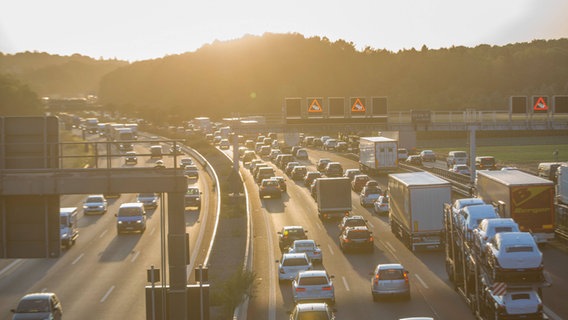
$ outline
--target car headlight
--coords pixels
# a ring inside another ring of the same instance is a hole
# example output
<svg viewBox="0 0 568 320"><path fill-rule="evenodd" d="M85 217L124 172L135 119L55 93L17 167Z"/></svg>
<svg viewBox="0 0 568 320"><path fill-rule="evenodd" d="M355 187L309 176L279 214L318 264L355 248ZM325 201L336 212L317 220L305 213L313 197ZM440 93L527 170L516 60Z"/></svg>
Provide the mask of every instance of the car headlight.
<svg viewBox="0 0 568 320"><path fill-rule="evenodd" d="M137 220L136 223L138 223L138 224L142 223L142 220Z"/></svg>
<svg viewBox="0 0 568 320"><path fill-rule="evenodd" d="M65 233L61 235L62 240L63 239L68 237L68 235L69 234Z"/></svg>
<svg viewBox="0 0 568 320"><path fill-rule="evenodd" d="M116 223L121 224L124 222L119 220L119 221Z"/></svg>
<svg viewBox="0 0 568 320"><path fill-rule="evenodd" d="M199 196L197 199L196 197L196 201L200 201L200 200Z"/></svg>

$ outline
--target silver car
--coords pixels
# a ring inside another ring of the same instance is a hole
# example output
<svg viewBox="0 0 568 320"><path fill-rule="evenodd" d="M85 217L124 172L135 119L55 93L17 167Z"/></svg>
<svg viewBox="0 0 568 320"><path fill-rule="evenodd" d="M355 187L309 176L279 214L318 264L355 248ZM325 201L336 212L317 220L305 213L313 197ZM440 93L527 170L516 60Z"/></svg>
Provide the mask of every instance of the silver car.
<svg viewBox="0 0 568 320"><path fill-rule="evenodd" d="M83 205L83 209L85 214L95 213L99 213L103 214L107 212L108 204L106 199L103 195L99 194L101 195L89 195L86 199Z"/></svg>
<svg viewBox="0 0 568 320"><path fill-rule="evenodd" d="M289 320L335 320L334 311L326 303L322 302L314 302L312 303L298 303L290 313Z"/></svg>
<svg viewBox="0 0 568 320"><path fill-rule="evenodd" d="M536 243L532 235L528 232L503 232L496 235L487 245L487 262L492 270L495 281L539 281L543 279L543 256Z"/></svg>
<svg viewBox="0 0 568 320"><path fill-rule="evenodd" d="M322 264L323 260L322 252L321 250L314 240L308 239L303 240L295 240L289 250L290 253L306 253L308 257L313 264L317 263Z"/></svg>
<svg viewBox="0 0 568 320"><path fill-rule="evenodd" d="M42 293L30 293L21 298L16 308L17 309L10 309L13 314L12 320L29 319L53 319L58 320L62 319L63 312L60 300L58 298L55 293L50 293L44 292Z"/></svg>
<svg viewBox="0 0 568 320"><path fill-rule="evenodd" d="M494 219L483 219L477 228L473 230L475 240L474 244L478 249L481 254L484 255L486 251L486 245L494 238L496 234L503 232L520 232L518 224L511 218L496 218Z"/></svg>
<svg viewBox="0 0 568 320"><path fill-rule="evenodd" d="M301 301L318 301L325 300L331 303L335 303L335 292L332 280L334 276L330 276L325 270L311 270L307 271L301 271L292 282L292 290L294 303L297 303Z"/></svg>
<svg viewBox="0 0 568 320"><path fill-rule="evenodd" d="M306 253L301 253L284 253L281 260L276 260L279 264L278 271L279 281L292 280L296 277L299 272L302 271L311 270L312 265Z"/></svg>
<svg viewBox="0 0 568 320"><path fill-rule="evenodd" d="M372 274L371 283L371 292L373 297L373 301L377 301L380 296L402 296L406 299L410 299L410 287L408 273L401 264L379 264L377 266Z"/></svg>

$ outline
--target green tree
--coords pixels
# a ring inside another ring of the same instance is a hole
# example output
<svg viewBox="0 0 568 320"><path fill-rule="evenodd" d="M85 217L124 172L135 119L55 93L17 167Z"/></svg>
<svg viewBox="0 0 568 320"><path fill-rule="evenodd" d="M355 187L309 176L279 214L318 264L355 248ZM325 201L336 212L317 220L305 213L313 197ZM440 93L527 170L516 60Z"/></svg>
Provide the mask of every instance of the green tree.
<svg viewBox="0 0 568 320"><path fill-rule="evenodd" d="M31 90L27 85L23 85L17 80L9 76L0 74L0 116L19 116L42 115L43 111L41 102L36 93Z"/></svg>

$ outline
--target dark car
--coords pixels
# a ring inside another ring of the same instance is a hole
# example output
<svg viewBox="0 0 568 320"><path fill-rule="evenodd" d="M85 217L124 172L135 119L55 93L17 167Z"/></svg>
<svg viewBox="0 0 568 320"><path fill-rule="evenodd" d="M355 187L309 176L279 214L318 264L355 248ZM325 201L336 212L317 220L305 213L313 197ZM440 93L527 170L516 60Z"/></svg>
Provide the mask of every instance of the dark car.
<svg viewBox="0 0 568 320"><path fill-rule="evenodd" d="M326 158L322 158L318 160L317 165L317 170L321 172L323 172L325 169L327 165L327 164L331 162L331 159Z"/></svg>
<svg viewBox="0 0 568 320"><path fill-rule="evenodd" d="M201 195L202 193L197 186L189 186L184 197L184 206L187 207L196 207L198 211L201 207Z"/></svg>
<svg viewBox="0 0 568 320"><path fill-rule="evenodd" d="M11 318L15 320L26 319L53 319L58 320L62 319L63 312L60 300L58 298L55 293L50 293L45 292L41 293L33 293L27 294L21 298L16 308L10 311L15 315Z"/></svg>
<svg viewBox="0 0 568 320"><path fill-rule="evenodd" d="M360 192L365 185L370 179L371 178L367 175L365 174L361 174L359 175L355 175L352 182L352 190L358 193Z"/></svg>
<svg viewBox="0 0 568 320"><path fill-rule="evenodd" d="M343 176L343 169L342 165L338 162L331 162L327 164L325 168L325 175L329 177L339 177Z"/></svg>
<svg viewBox="0 0 568 320"><path fill-rule="evenodd" d="M307 187L311 186L312 183L315 179L323 177L322 176L322 174L318 171L308 171L305 176L304 179L304 185Z"/></svg>
<svg viewBox="0 0 568 320"><path fill-rule="evenodd" d="M355 227L349 227L344 229L341 233L339 237L339 242L341 250L344 251L360 249L363 249L367 251L373 251L374 249L373 236L371 231L367 227L361 226Z"/></svg>
<svg viewBox="0 0 568 320"><path fill-rule="evenodd" d="M290 247L295 240L299 240L308 239L306 234L308 231L301 226L285 226L278 232L279 240L279 247L281 251L285 251L289 247Z"/></svg>
<svg viewBox="0 0 568 320"><path fill-rule="evenodd" d="M135 165L137 164L137 157L135 152L133 151L127 151L125 155L125 164L128 165L132 164Z"/></svg>
<svg viewBox="0 0 568 320"><path fill-rule="evenodd" d="M405 161L405 164L409 165L420 166L422 165L422 159L420 155L411 155L407 157Z"/></svg>
<svg viewBox="0 0 568 320"><path fill-rule="evenodd" d="M269 196L272 198L281 198L282 194L281 196L282 190L281 192L279 181L275 179L264 179L260 182L259 191L259 196L262 200L265 196Z"/></svg>
<svg viewBox="0 0 568 320"><path fill-rule="evenodd" d="M307 168L304 166L295 166L292 170L290 175L293 180L299 180L303 179L307 172Z"/></svg>

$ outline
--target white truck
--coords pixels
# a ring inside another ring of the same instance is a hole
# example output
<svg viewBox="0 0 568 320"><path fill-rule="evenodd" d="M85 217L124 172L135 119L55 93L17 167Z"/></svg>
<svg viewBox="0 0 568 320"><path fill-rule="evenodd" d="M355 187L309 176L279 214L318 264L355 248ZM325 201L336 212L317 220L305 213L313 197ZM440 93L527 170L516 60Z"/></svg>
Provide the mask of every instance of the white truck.
<svg viewBox="0 0 568 320"><path fill-rule="evenodd" d="M505 218L513 218L519 225L521 231L532 233L538 243L544 243L554 238L554 224L555 216L554 207L555 187L552 181L518 170L491 171L487 170L477 171L476 186L477 196L488 204L492 204L497 207L500 217Z"/></svg>
<svg viewBox="0 0 568 320"><path fill-rule="evenodd" d="M71 247L75 242L79 235L78 226L78 211L77 207L64 207L60 209L60 240L63 247L67 249Z"/></svg>
<svg viewBox="0 0 568 320"><path fill-rule="evenodd" d="M568 164L563 164L557 168L557 198L558 202L564 204L568 205Z"/></svg>
<svg viewBox="0 0 568 320"><path fill-rule="evenodd" d="M352 209L351 190L350 178L337 177L339 178L318 178L316 181L316 196L318 215L321 220L338 219L342 218L344 216L349 215Z"/></svg>
<svg viewBox="0 0 568 320"><path fill-rule="evenodd" d="M396 235L409 249L414 250L418 248L434 249L441 248L442 243L441 239L444 228L442 212L445 204L451 202L451 183L428 172L412 172L410 173L390 174L388 182L389 204L389 219L392 233Z"/></svg>
<svg viewBox="0 0 568 320"><path fill-rule="evenodd" d="M376 137L361 137L359 140L359 163L361 171L366 174L378 174L384 172L395 171L398 166L398 144L397 140L392 139L380 136Z"/></svg>

